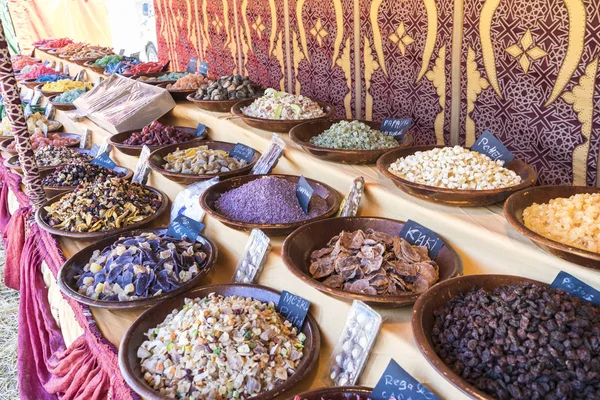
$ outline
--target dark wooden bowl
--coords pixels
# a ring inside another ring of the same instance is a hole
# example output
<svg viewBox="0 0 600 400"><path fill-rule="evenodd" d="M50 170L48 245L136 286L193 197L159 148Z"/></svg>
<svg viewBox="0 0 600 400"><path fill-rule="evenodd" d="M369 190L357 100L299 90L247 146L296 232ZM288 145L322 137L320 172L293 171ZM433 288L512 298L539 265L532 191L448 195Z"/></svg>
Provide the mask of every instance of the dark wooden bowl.
<svg viewBox="0 0 600 400"><path fill-rule="evenodd" d="M45 207L57 202L67 193L60 194L48 200L35 213L36 221L41 228L54 235L58 236L67 237L76 240L95 241L109 236L121 234L123 232L140 228L150 223L161 216L163 213L169 209L169 199L165 193L149 186L144 186L149 190L159 195L161 199L161 204L156 213L139 222L124 226L120 228L107 231L91 232L69 232L59 229L54 228L47 224L46 220L47 214Z"/></svg>
<svg viewBox="0 0 600 400"><path fill-rule="evenodd" d="M230 112L233 106L241 100L236 99L228 100L198 100L193 98L195 92L191 94L185 98L190 102L194 103L198 108L208 111L217 112ZM253 101L257 98L252 98Z"/></svg>
<svg viewBox="0 0 600 400"><path fill-rule="evenodd" d="M328 242L342 231L355 231L360 229L365 230L369 228L395 236L399 234L406 222L376 217L345 217L318 221L307 224L299 228L287 237L283 243L281 252L283 260L289 270L297 277L310 286L327 294L345 300L359 300L373 306L384 307L402 307L412 305L422 293L407 293L403 295L374 295L360 294L329 287L311 276L309 270L311 252L326 247ZM445 244L440 251L435 260L439 267L439 283L462 274L463 270L461 259L451 245L444 240Z"/></svg>
<svg viewBox="0 0 600 400"><path fill-rule="evenodd" d="M398 188L409 194L422 199L442 204L457 206L482 206L489 205L504 201L509 195L513 193L533 185L536 180L536 172L528 165L520 160L516 159L505 165L506 168L514 171L522 178L522 182L518 185L500 189L488 190L459 190L435 187L412 182L397 176L388 171L391 164L395 162L399 158L408 156L420 151L427 151L436 148L441 148L445 146L418 146L388 152L381 156L377 162L377 166L382 173L393 181Z"/></svg>
<svg viewBox="0 0 600 400"><path fill-rule="evenodd" d="M199 181L211 179L218 176L220 180L248 174L260 157L261 153L255 150L254 158L251 163L244 167L233 171L215 174L205 174L199 175L166 171L163 166L166 162L162 159L169 154L178 150L182 150L200 146L206 146L210 149L215 150L222 150L228 153L234 148L235 143L222 142L218 141L204 141L200 142L191 142L184 144L177 144L169 145L153 151L148 158L148 164L150 168L171 181L186 185Z"/></svg>
<svg viewBox="0 0 600 400"><path fill-rule="evenodd" d="M162 80L148 81L139 79L143 76L139 75L136 75L131 78L139 82L144 83L151 85L159 85L164 83L167 84L172 84L176 82L176 80Z"/></svg>
<svg viewBox="0 0 600 400"><path fill-rule="evenodd" d="M40 82L37 82L35 78L34 80L33 78L31 79L25 79L20 81L19 83L25 86L30 89L35 89L39 84L40 86Z"/></svg>
<svg viewBox="0 0 600 400"><path fill-rule="evenodd" d="M238 102L231 108L231 113L242 118L245 123L252 127L269 131L285 133L290 131L294 127L302 123L324 119L330 119L333 115L335 110L333 106L325 102L317 101L318 105L323 109L324 113L323 117L295 120L279 120L258 118L245 115L241 110L241 108L248 106L256 99L246 99Z"/></svg>
<svg viewBox="0 0 600 400"><path fill-rule="evenodd" d="M408 147L412 144L413 140L412 134L407 132L400 140L397 147L374 150L352 150L336 149L317 146L310 143L311 138L317 136L337 123L343 120L339 119L331 119L329 120L319 120L303 123L294 127L289 131L290 139L315 157L326 161L349 164L371 164L376 163L377 159L387 152ZM374 129L379 130L382 124L363 120L362 122ZM345 120L350 122L351 120Z"/></svg>
<svg viewBox="0 0 600 400"><path fill-rule="evenodd" d="M201 207L205 210L207 214L233 229L244 231L250 231L255 228L261 229L266 234L272 236L283 236L287 235L299 227L311 222L332 217L337 213L341 203L341 198L337 191L331 187L325 184L315 180L307 178L306 179L314 190L314 194L320 196L326 200L328 207L327 211L322 215L318 217L299 222L278 224L266 224L248 223L235 220L225 216L215 209L215 201L224 193L241 186L256 179L262 179L268 177L277 177L285 179L296 184L299 180L299 176L292 175L272 174L274 175L249 175L232 178L219 182L207 189L202 195L199 200Z"/></svg>
<svg viewBox="0 0 600 400"><path fill-rule="evenodd" d="M44 85L44 83L40 84L38 84L34 89L41 92L43 96L47 98L58 95L62 94L64 92L48 91L42 90L42 88Z"/></svg>
<svg viewBox="0 0 600 400"><path fill-rule="evenodd" d="M8 168L19 174L23 174L22 168L18 162L18 155L14 155L4 161L4 165ZM39 167L38 165L38 170L40 174L45 171L52 171L57 168L57 166L53 166ZM88 153L90 150L80 149L76 149L77 152Z"/></svg>
<svg viewBox="0 0 600 400"><path fill-rule="evenodd" d="M193 94L198 90L196 89L187 89L183 90L179 89L171 89L166 87L171 83L162 82L157 85L156 86L167 90L171 95L175 101L186 101L188 96Z"/></svg>
<svg viewBox="0 0 600 400"><path fill-rule="evenodd" d="M83 66L88 68L97 73L104 73L105 67L94 65L94 63L96 60L92 61L88 61L84 62Z"/></svg>
<svg viewBox="0 0 600 400"><path fill-rule="evenodd" d="M106 247L110 246L121 237L125 237L135 236L147 232L152 232L156 234L166 233L166 229L140 229L138 230L125 232L121 234L111 236L95 242L79 251L65 262L59 271L57 278L57 282L60 289L66 296L82 304L95 307L110 309L134 309L148 307L169 298L174 297L196 287L200 286L203 279L213 268L217 260L218 252L216 244L206 237L201 235L202 240L197 241L203 244L202 249L207 255L206 261L206 268L201 271L193 278L175 290L164 293L158 296L127 301L112 301L93 299L84 295L79 293L77 289L75 276L79 274L90 259L95 250L102 250Z"/></svg>
<svg viewBox="0 0 600 400"><path fill-rule="evenodd" d="M76 109L76 106L71 103L67 103L55 102L54 100L58 95L53 95L55 96L51 96L48 100L49 103L53 105L56 109L64 111L72 110Z"/></svg>
<svg viewBox="0 0 600 400"><path fill-rule="evenodd" d="M109 143L122 153L132 156L139 157L143 146L124 144L124 141L128 139L133 133L142 131L139 129L122 132L109 137ZM202 136L196 137L186 142L183 142L178 145L203 141L207 138L207 130L205 130ZM195 135L196 133L196 128L178 126L174 126L179 130ZM163 146L149 146L150 150L153 151L162 147L168 146L167 144Z"/></svg>
<svg viewBox="0 0 600 400"><path fill-rule="evenodd" d="M509 275L469 275L454 278L433 286L418 299L412 311L412 328L417 346L430 365L444 378L454 386L473 399L484 400L495 400L493 397L479 390L464 380L449 367L444 362L436 353L433 346L432 335L434 320L434 311L443 308L452 297L467 292L476 287L491 291L496 287L515 284L534 283L545 286L546 284L522 277Z"/></svg>
<svg viewBox="0 0 600 400"><path fill-rule="evenodd" d="M52 198L61 194L75 190L78 186L42 186L46 194L47 198ZM128 180L133 176L133 171L128 168L119 166L115 168L115 171L124 173L125 175L121 178ZM55 171L56 167L46 167L43 171L40 167L39 175L42 180Z"/></svg>
<svg viewBox="0 0 600 400"><path fill-rule="evenodd" d="M570 262L586 267L600 270L600 253L596 253L561 243L545 237L531 230L524 225L523 220L523 211L534 203L542 204L556 198L567 198L576 194L589 193L600 193L600 188L595 187L575 186L540 186L526 189L513 194L508 198L504 205L504 215L510 225L520 233L530 239L534 244L553 255Z"/></svg>
<svg viewBox="0 0 600 400"><path fill-rule="evenodd" d="M145 332L161 323L175 309L180 309L184 304L185 298L201 298L211 293L216 293L225 296L239 296L250 297L265 302L273 302L277 305L280 293L270 288L258 285L232 284L217 284L191 290L176 297L168 299L154 306L140 315L128 329L122 339L119 348L119 367L127 384L136 392L144 398L150 400L169 399L149 387L143 379L139 360L137 356L137 350L146 339ZM266 400L274 398L289 390L315 369L319 356L321 342L319 330L316 322L310 313L306 317L302 331L306 336L304 351L304 356L294 374L284 381L273 390L263 392L259 395L251 398L255 400Z"/></svg>
<svg viewBox="0 0 600 400"><path fill-rule="evenodd" d="M142 76L155 77L157 77L165 74L165 73L162 69L161 71L149 73L139 74L133 74L125 72L123 73L117 74L125 77L130 78Z"/></svg>
<svg viewBox="0 0 600 400"><path fill-rule="evenodd" d="M69 60L74 63L78 65L85 66L85 63L89 62L91 63L96 62L94 61L98 59L98 57L91 57L83 58L69 57Z"/></svg>
<svg viewBox="0 0 600 400"><path fill-rule="evenodd" d="M324 400L322 399L331 400L368 400L373 388L362 386L341 386L337 387L333 387L321 388L301 393L297 396L302 400ZM286 400L294 400L296 396L292 396Z"/></svg>
<svg viewBox="0 0 600 400"><path fill-rule="evenodd" d="M11 137L0 141L0 150L4 151L11 154L17 154L17 149L9 149L8 146L14 141L14 137ZM71 133L58 133L63 138L75 138L77 141L64 147L78 147L80 144L80 135ZM51 133L56 133L54 132L48 132Z"/></svg>

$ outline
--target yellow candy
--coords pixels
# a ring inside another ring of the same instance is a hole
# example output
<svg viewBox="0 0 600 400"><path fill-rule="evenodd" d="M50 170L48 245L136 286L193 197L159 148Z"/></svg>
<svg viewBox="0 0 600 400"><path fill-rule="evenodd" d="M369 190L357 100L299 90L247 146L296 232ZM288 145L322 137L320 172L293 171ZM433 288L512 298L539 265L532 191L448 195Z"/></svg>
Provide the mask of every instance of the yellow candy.
<svg viewBox="0 0 600 400"><path fill-rule="evenodd" d="M84 83L80 81L75 81L67 79L63 79L55 82L49 82L43 85L42 90L46 91L55 92L64 92L75 89L79 89L81 90L86 89L90 89L93 87L91 83Z"/></svg>

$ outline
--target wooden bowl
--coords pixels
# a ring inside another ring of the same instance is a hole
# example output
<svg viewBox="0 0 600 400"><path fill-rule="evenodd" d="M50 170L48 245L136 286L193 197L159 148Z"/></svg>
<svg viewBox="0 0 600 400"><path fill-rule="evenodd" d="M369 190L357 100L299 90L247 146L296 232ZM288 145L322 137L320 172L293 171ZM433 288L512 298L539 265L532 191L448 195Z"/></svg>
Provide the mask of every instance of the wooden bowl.
<svg viewBox="0 0 600 400"><path fill-rule="evenodd" d="M147 385L142 376L137 350L146 339L145 332L161 323L175 309L180 309L184 304L185 298L201 298L213 292L225 296L239 296L250 297L265 302L273 302L277 304L280 293L270 288L258 285L232 284L216 284L194 289L188 292L166 300L154 306L140 315L128 329L122 339L119 348L119 367L127 384L142 397L149 400L169 399L168 397L162 396ZM265 391L251 399L256 400L266 400L274 398L289 390L316 368L321 344L319 329L315 320L310 313L306 317L302 331L306 336L304 351L304 355L294 374L274 389L269 391Z"/></svg>
<svg viewBox="0 0 600 400"><path fill-rule="evenodd" d="M159 85L164 83L165 84L172 84L176 82L176 80L162 80L148 81L139 79L143 76L139 75L136 75L131 78L141 83L145 83L151 85Z"/></svg>
<svg viewBox="0 0 600 400"><path fill-rule="evenodd" d="M47 198L52 198L61 194L75 190L78 186L42 186L46 194ZM133 171L126 167L116 166L115 171L123 173L125 175L121 178L128 180L133 176ZM46 167L43 171L40 167L40 179L44 180L47 176L54 172L57 167Z"/></svg>
<svg viewBox="0 0 600 400"><path fill-rule="evenodd" d="M600 188L595 187L575 186L568 186L545 186L529 188L513 194L508 198L504 205L504 214L509 224L520 233L530 239L535 245L556 256L567 261L586 267L600 270L600 253L596 253L561 243L545 237L531 230L524 225L523 220L523 211L534 203L542 204L556 198L567 198L576 194L591 193L600 193Z"/></svg>
<svg viewBox="0 0 600 400"><path fill-rule="evenodd" d="M125 236L128 237L135 236L147 232L152 232L156 234L166 233L167 229L140 229L138 230L125 232L121 234L111 236L95 242L79 251L66 261L59 271L57 278L58 285L62 292L68 297L82 304L95 307L110 309L134 309L148 307L169 298L174 297L196 287L200 286L204 278L213 268L217 260L218 250L216 244L212 241L204 236L200 235L202 239L197 241L203 245L202 250L207 254L206 263L206 267L201 271L192 279L176 289L162 294L158 296L127 301L112 301L93 299L84 295L79 293L77 289L75 276L79 274L90 259L95 250L102 250L106 247L110 246L121 237Z"/></svg>
<svg viewBox="0 0 600 400"><path fill-rule="evenodd" d="M266 119L248 116L243 113L241 109L253 103L256 99L247 99L237 102L231 109L232 114L241 117L244 122L250 126L253 127L273 132L278 132L285 133L290 131L294 127L302 123L324 119L330 119L334 113L334 107L327 103L319 101L316 101L323 110L325 114L321 117L315 118L296 120L282 120Z"/></svg>
<svg viewBox="0 0 600 400"><path fill-rule="evenodd" d="M88 68L95 72L100 74L104 73L105 67L94 65L95 60L93 61L86 61L83 65Z"/></svg>
<svg viewBox="0 0 600 400"><path fill-rule="evenodd" d="M53 228L45 221L48 214L45 208L59 201L66 193L58 195L48 200L35 213L36 221L41 228L54 235L58 236L67 237L76 240L95 241L109 236L121 234L123 232L140 228L150 223L161 216L163 213L169 209L169 199L165 193L149 186L145 186L145 188L159 195L161 199L161 205L156 212L152 215L139 222L108 231L90 232L70 232L59 229Z"/></svg>
<svg viewBox="0 0 600 400"><path fill-rule="evenodd" d="M369 228L395 236L399 234L406 222L384 218L374 217L345 217L318 221L300 227L286 238L282 246L281 254L284 262L289 270L297 277L310 286L326 294L345 300L359 300L373 306L384 307L402 307L412 305L422 293L408 293L396 296L388 295L372 295L355 293L327 286L320 281L312 277L309 271L311 252L326 247L328 242L342 231L352 232L360 229L365 230ZM462 274L463 270L462 262L456 251L446 242L435 259L439 267L439 280L437 284Z"/></svg>
<svg viewBox="0 0 600 400"><path fill-rule="evenodd" d="M19 174L23 174L22 168L18 162L18 155L14 155L4 161L4 166L10 169ZM38 171L40 172L40 176L44 171L52 171L57 168L57 166L53 166L39 167L38 165ZM89 153L89 150L83 149L76 149L76 151L82 153Z"/></svg>
<svg viewBox="0 0 600 400"><path fill-rule="evenodd" d="M11 154L17 154L17 149L9 149L8 146L14 141L14 137L10 137L1 141L0 142L0 150L4 151ZM59 133L60 138L73 138L77 141L64 147L78 147L80 144L80 135L72 133ZM54 132L48 132L51 133L56 133Z"/></svg>
<svg viewBox="0 0 600 400"><path fill-rule="evenodd" d="M33 78L31 79L25 79L20 81L19 83L25 86L30 89L35 89L39 84L40 86L40 82L37 82L35 78L34 80Z"/></svg>
<svg viewBox="0 0 600 400"><path fill-rule="evenodd" d="M162 69L161 71L149 73L139 74L123 73L117 74L122 76L124 77L129 78L130 78L142 76L153 77L157 77L165 74L165 73Z"/></svg>
<svg viewBox="0 0 600 400"><path fill-rule="evenodd" d="M193 98L195 92L188 95L186 99L190 102L194 103L198 108L208 111L217 112L230 112L233 106L241 100L236 99L230 100L198 100ZM252 98L253 101L257 98Z"/></svg>
<svg viewBox="0 0 600 400"><path fill-rule="evenodd" d="M65 92L55 91L48 91L42 90L42 88L44 85L44 83L40 84L38 84L34 89L41 92L43 96L48 98L54 96L64 93Z"/></svg>
<svg viewBox="0 0 600 400"><path fill-rule="evenodd" d="M314 221L329 218L336 214L341 204L341 198L337 191L328 185L312 179L306 178L314 190L314 194L320 196L326 200L328 207L327 211L321 216L303 221L291 223L271 224L246 223L229 218L219 212L215 207L215 203L220 197L224 193L257 179L263 179L269 177L277 177L285 179L297 185L300 176L290 175L274 174L272 175L249 175L232 178L219 182L207 189L202 195L199 200L201 206L209 216L213 217L227 226L234 229L244 231L250 231L255 228L261 229L266 234L272 236L284 236L290 233L299 227Z"/></svg>
<svg viewBox="0 0 600 400"><path fill-rule="evenodd" d="M379 158L377 165L380 171L394 182L397 187L409 194L422 199L442 204L457 206L482 206L489 205L504 201L509 195L513 193L533 185L536 180L536 172L528 165L520 160L516 159L505 165L506 168L514 171L522 178L522 182L518 185L500 189L488 190L459 190L435 187L412 182L397 176L388 171L389 166L399 158L408 156L420 151L427 151L436 148L441 148L446 146L418 146L388 152Z"/></svg>
<svg viewBox="0 0 600 400"><path fill-rule="evenodd" d="M100 58L96 57L78 58L73 57L69 57L69 60L74 63L78 65L85 66L85 63L89 62L91 63L96 62L94 61Z"/></svg>
<svg viewBox="0 0 600 400"><path fill-rule="evenodd" d="M178 150L182 150L200 146L206 146L212 150L222 150L228 153L233 150L235 143L222 142L218 141L204 141L200 142L191 142L184 144L175 144L166 146L153 151L148 158L148 164L150 168L171 181L186 185L199 181L211 179L218 176L220 180L248 174L260 157L261 153L255 150L255 154L251 162L247 166L233 171L215 174L194 174L171 172L167 171L162 167L166 162L162 159L169 154Z"/></svg>
<svg viewBox="0 0 600 400"><path fill-rule="evenodd" d="M54 99L60 95L53 95L55 96L51 96L48 100L49 103L53 105L56 109L64 111L72 110L76 109L76 106L71 103L67 103L55 102Z"/></svg>
<svg viewBox="0 0 600 400"><path fill-rule="evenodd" d="M322 399L331 400L368 400L373 388L362 386L341 386L337 387L333 387L321 388L301 393L298 396L302 400L324 400ZM286 400L294 400L297 396L291 396Z"/></svg>
<svg viewBox="0 0 600 400"><path fill-rule="evenodd" d="M294 127L289 131L290 139L312 155L322 160L339 163L352 164L371 164L376 163L377 159L387 152L408 147L412 144L413 140L412 134L408 132L399 139L398 146L391 148L372 150L349 150L328 148L315 145L310 143L311 138L317 136L335 124L343 120L339 119L331 119L329 120L319 120L303 123ZM362 122L374 129L379 130L382 124L363 120ZM350 122L353 120L345 120Z"/></svg>
<svg viewBox="0 0 600 400"><path fill-rule="evenodd" d="M468 396L474 399L483 400L494 400L494 397L479 390L467 382L446 365L436 353L433 346L432 335L434 320L434 311L444 307L447 302L454 296L470 291L474 287L492 291L496 287L515 284L534 283L546 286L546 284L522 277L509 275L469 275L454 278L433 286L418 299L412 311L412 328L417 346L430 365L445 379Z"/></svg>
<svg viewBox="0 0 600 400"><path fill-rule="evenodd" d="M198 90L196 89L187 89L183 90L179 89L171 89L166 87L170 84L169 83L163 82L155 86L160 87L166 89L171 95L175 101L185 101L189 95L195 94L194 93Z"/></svg>
<svg viewBox="0 0 600 400"><path fill-rule="evenodd" d="M119 133L109 137L109 143L122 153L132 156L139 157L143 146L124 144L124 141L128 139L133 133L142 131L141 129L137 129ZM202 136L196 137L188 141L180 143L179 145L190 143L194 143L202 141L207 138L207 130L205 130ZM196 133L196 128L178 126L174 126L179 130L195 135ZM169 145L165 145L163 146L149 146L150 150L152 151Z"/></svg>

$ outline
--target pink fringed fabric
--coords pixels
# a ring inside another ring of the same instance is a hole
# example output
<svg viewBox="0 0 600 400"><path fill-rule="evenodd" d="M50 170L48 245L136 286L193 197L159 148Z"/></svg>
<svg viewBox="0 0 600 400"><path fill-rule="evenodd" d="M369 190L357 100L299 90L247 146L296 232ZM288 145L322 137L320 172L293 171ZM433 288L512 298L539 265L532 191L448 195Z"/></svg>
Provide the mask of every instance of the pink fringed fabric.
<svg viewBox="0 0 600 400"><path fill-rule="evenodd" d="M18 209L10 219L2 235L5 248L5 262L4 280L6 286L15 290L20 290L21 259L24 252L25 238L25 225L30 214L30 207L23 207Z"/></svg>

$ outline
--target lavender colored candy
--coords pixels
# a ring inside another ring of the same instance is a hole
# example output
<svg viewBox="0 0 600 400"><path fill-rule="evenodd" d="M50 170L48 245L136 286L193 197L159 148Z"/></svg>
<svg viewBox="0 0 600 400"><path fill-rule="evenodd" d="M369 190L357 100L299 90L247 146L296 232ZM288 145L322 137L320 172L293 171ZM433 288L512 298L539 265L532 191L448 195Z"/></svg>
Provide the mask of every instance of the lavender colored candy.
<svg viewBox="0 0 600 400"><path fill-rule="evenodd" d="M281 223L293 223L317 217L324 214L328 210L327 202L315 193L309 204L308 215L304 213L296 196L296 184L281 178L273 177L267 177L251 181L239 187L222 194L220 198L215 202L216 209L224 215L237 221L252 223L270 224Z"/></svg>

